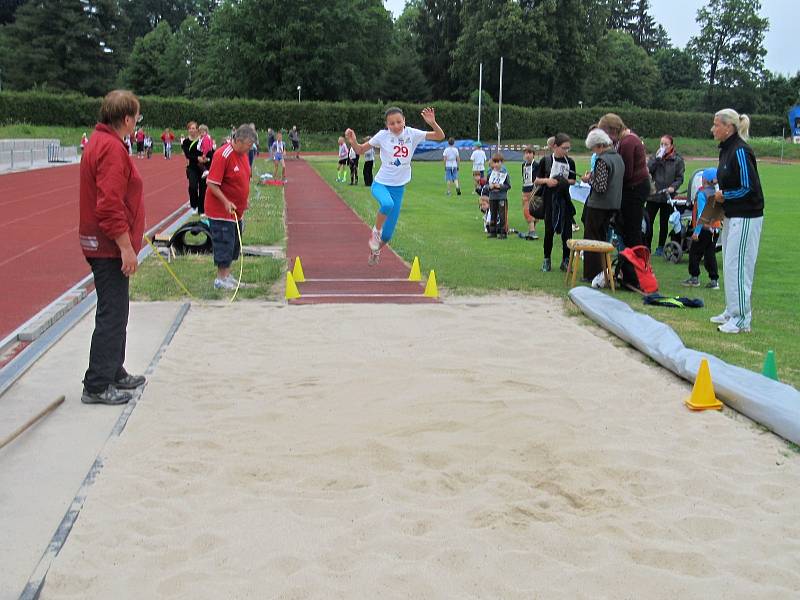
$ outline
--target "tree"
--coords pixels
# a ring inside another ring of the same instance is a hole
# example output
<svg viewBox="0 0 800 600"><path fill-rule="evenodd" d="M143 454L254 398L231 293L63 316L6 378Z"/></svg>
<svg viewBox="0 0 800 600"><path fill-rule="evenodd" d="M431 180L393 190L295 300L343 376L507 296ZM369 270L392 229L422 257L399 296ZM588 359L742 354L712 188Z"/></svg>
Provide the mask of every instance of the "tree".
<svg viewBox="0 0 800 600"><path fill-rule="evenodd" d="M607 21L608 29L613 29L629 33L637 45L645 49L648 54L652 54L657 50L670 47L669 37L662 25L658 24L649 12L650 8L650 0L608 0L609 15Z"/></svg>
<svg viewBox="0 0 800 600"><path fill-rule="evenodd" d="M700 66L693 55L685 50L672 47L658 50L653 56L659 70L662 87L666 89L698 89L702 87L703 81Z"/></svg>
<svg viewBox="0 0 800 600"><path fill-rule="evenodd" d="M197 72L197 89L202 95L284 99L297 98L296 86L300 84L307 99L343 100L376 98L376 85L382 81L392 34L392 20L380 0L328 0L319 4L306 1L284 2L277 0L240 0L222 4L212 13L207 46Z"/></svg>
<svg viewBox="0 0 800 600"><path fill-rule="evenodd" d="M183 94L186 90L186 82L188 75L186 63L167 21L161 20L154 30L136 40L127 65L120 75L121 84L142 95L154 95L173 96Z"/></svg>
<svg viewBox="0 0 800 600"><path fill-rule="evenodd" d="M395 22L393 28L391 49L388 55L382 81L379 87L381 98L414 102L425 102L431 100L431 88L423 73L418 48L418 41L412 25L418 16L418 9L414 4L409 4Z"/></svg>
<svg viewBox="0 0 800 600"><path fill-rule="evenodd" d="M704 73L708 86L708 108L714 108L718 87L750 86L763 76L765 49L763 45L764 36L769 26L768 19L759 16L761 5L760 0L710 0L707 6L700 8L697 12L697 21L701 28L700 34L690 39L687 48L694 56L698 63L704 66Z"/></svg>
<svg viewBox="0 0 800 600"><path fill-rule="evenodd" d="M597 59L591 67L592 77L587 79L585 91L589 105L611 104L615 105L629 103L644 107L651 106L658 86L659 72L654 60L640 47L636 45L630 34L615 30L611 30L599 42L596 53Z"/></svg>
<svg viewBox="0 0 800 600"><path fill-rule="evenodd" d="M14 19L14 14L18 7L23 4L26 0L0 0L0 25L12 22Z"/></svg>
<svg viewBox="0 0 800 600"><path fill-rule="evenodd" d="M118 68L125 56L119 50L121 44L121 32L125 25L124 17L120 13L115 0L41 0L24 4L15 12L15 21L4 26L0 32L0 60L5 82L10 88L22 90L39 87L61 90L72 90L95 96L104 95L112 85Z"/></svg>
<svg viewBox="0 0 800 600"><path fill-rule="evenodd" d="M415 0L418 11L414 31L418 36L422 68L431 86L434 98L445 100L455 98L456 83L452 80L450 67L461 32L461 14L462 0ZM489 8L483 8L480 12L485 18Z"/></svg>
<svg viewBox="0 0 800 600"><path fill-rule="evenodd" d="M160 22L166 21L172 30L177 30L187 17L203 17L207 19L217 4L216 0L120 0L121 9L129 20L128 34L131 40L135 40L145 35L156 28Z"/></svg>

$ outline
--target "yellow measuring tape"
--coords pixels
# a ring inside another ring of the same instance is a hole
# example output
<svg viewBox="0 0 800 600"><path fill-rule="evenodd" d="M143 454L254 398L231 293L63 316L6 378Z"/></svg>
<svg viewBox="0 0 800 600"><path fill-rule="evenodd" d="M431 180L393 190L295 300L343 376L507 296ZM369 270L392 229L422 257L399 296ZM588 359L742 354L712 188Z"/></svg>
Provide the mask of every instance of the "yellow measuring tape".
<svg viewBox="0 0 800 600"><path fill-rule="evenodd" d="M149 238L145 234L144 238L166 268L172 277L186 295L195 300L197 299L188 289L171 267L168 262L160 253L157 248ZM231 303L234 301L240 288L243 275L243 248L241 228L239 222L238 215L234 209L233 213L235 218L238 239L240 246L240 272L235 291L229 301Z"/></svg>

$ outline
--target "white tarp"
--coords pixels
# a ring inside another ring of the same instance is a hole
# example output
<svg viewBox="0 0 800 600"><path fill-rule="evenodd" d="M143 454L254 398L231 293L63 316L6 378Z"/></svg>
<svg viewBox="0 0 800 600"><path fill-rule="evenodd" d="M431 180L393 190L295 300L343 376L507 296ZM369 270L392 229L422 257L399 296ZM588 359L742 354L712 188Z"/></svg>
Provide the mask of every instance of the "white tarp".
<svg viewBox="0 0 800 600"><path fill-rule="evenodd" d="M630 306L599 291L586 287L575 287L568 293L571 300L589 317L663 366L690 382L694 382L702 357L707 359L717 397L730 407L756 421L787 440L800 444L800 393L793 387L773 380L753 371L730 365L716 357L686 348L673 329L647 315L634 311Z"/></svg>

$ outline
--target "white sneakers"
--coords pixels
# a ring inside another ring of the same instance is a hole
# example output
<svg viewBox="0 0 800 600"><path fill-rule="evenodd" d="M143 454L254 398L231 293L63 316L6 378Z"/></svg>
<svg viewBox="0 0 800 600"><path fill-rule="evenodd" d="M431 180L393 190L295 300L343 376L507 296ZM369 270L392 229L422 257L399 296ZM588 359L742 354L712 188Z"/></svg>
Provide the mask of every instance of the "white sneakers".
<svg viewBox="0 0 800 600"><path fill-rule="evenodd" d="M215 278L214 283L214 288L217 289L228 290L232 290L236 288L237 282L228 277L224 279Z"/></svg>
<svg viewBox="0 0 800 600"><path fill-rule="evenodd" d="M382 243L381 236L381 232L374 227L373 227L371 235L369 242L369 246L372 251L375 252L379 251Z"/></svg>
<svg viewBox="0 0 800 600"><path fill-rule="evenodd" d="M736 326L732 318L725 323L718 326L718 330L723 333L729 334L748 333L750 332L750 328L740 327Z"/></svg>
<svg viewBox="0 0 800 600"><path fill-rule="evenodd" d="M719 315L711 317L709 322L720 325L727 323L730 317L727 313L728 312L724 312Z"/></svg>

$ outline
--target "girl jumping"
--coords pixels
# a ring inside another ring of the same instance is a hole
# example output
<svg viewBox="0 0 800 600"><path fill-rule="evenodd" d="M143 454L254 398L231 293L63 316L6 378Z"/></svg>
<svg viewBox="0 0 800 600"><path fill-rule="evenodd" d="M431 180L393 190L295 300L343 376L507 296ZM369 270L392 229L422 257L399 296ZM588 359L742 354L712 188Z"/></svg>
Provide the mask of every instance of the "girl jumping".
<svg viewBox="0 0 800 600"><path fill-rule="evenodd" d="M344 134L352 147L360 155L373 148L379 148L381 164L371 187L372 194L379 204L379 209L369 242L370 254L368 264L372 266L379 263L381 247L389 242L395 229L401 208L405 186L411 179L411 159L418 144L424 139L438 141L445 140L445 134L436 121L434 109L430 107L424 109L420 115L433 130L428 132L406 126L402 109L395 107L391 107L385 111L386 129L380 131L364 144L359 144L355 132L348 128Z"/></svg>

